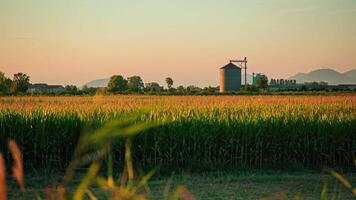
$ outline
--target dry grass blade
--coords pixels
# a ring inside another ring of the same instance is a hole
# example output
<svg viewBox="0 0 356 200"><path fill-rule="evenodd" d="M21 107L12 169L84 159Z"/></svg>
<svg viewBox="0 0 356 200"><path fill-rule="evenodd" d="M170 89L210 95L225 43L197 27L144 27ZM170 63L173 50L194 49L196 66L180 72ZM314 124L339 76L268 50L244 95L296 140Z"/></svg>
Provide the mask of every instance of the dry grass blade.
<svg viewBox="0 0 356 200"><path fill-rule="evenodd" d="M125 159L127 168L128 182L127 187L130 189L133 183L134 174L132 161L131 152L131 143L129 139L126 140L125 151Z"/></svg>
<svg viewBox="0 0 356 200"><path fill-rule="evenodd" d="M102 189L104 190L108 190L113 191L115 189L115 185L110 185L108 180L106 178L99 176L97 177L96 177L95 181L98 186Z"/></svg>
<svg viewBox="0 0 356 200"><path fill-rule="evenodd" d="M52 187L49 183L45 188L44 191L46 199L47 200L52 200Z"/></svg>
<svg viewBox="0 0 356 200"><path fill-rule="evenodd" d="M180 197L181 198L184 200L195 200L194 196L184 187L182 186L178 186L176 190Z"/></svg>
<svg viewBox="0 0 356 200"><path fill-rule="evenodd" d="M327 181L324 181L323 187L321 192L320 199L321 200L328 200L328 185Z"/></svg>
<svg viewBox="0 0 356 200"><path fill-rule="evenodd" d="M331 172L332 176L333 176L346 188L350 190L352 190L352 186L350 182L347 180L340 174L333 170Z"/></svg>
<svg viewBox="0 0 356 200"><path fill-rule="evenodd" d="M0 200L6 200L6 171L5 162L1 153L0 154Z"/></svg>
<svg viewBox="0 0 356 200"><path fill-rule="evenodd" d="M84 140L83 142L87 144L92 144L105 143L110 142L113 138L122 137L131 137L143 131L156 126L160 124L144 122L135 123L135 122L132 117L129 116L126 120L114 120L107 123L101 128L99 129L93 134L83 139Z"/></svg>
<svg viewBox="0 0 356 200"><path fill-rule="evenodd" d="M297 194L295 199L298 200L302 200L301 194L299 193Z"/></svg>
<svg viewBox="0 0 356 200"><path fill-rule="evenodd" d="M86 193L88 188L92 181L93 180L94 180L100 168L100 166L99 162L94 162L90 167L87 174L86 175L82 180L75 192L73 196L73 200L81 200L84 198L84 194Z"/></svg>
<svg viewBox="0 0 356 200"><path fill-rule="evenodd" d="M97 200L97 199L93 193L93 192L88 189L87 192L88 195L90 200Z"/></svg>
<svg viewBox="0 0 356 200"><path fill-rule="evenodd" d="M352 193L356 198L356 188L354 188L352 189Z"/></svg>
<svg viewBox="0 0 356 200"><path fill-rule="evenodd" d="M23 168L22 155L20 150L15 141L11 140L9 140L9 148L11 153L14 160L14 163L12 167L12 171L14 179L16 180L20 187L21 191L23 191L25 190L25 186Z"/></svg>
<svg viewBox="0 0 356 200"><path fill-rule="evenodd" d="M112 154L109 154L108 157L108 177L107 182L109 186L109 187L114 188L115 186L115 184L113 176L113 158Z"/></svg>
<svg viewBox="0 0 356 200"><path fill-rule="evenodd" d="M57 187L57 199L60 200L65 200L67 199L66 195L66 191L64 186L61 184Z"/></svg>
<svg viewBox="0 0 356 200"><path fill-rule="evenodd" d="M145 187L143 186L147 185L148 182L151 177L155 174L157 170L155 169L156 170L152 170L142 178L138 185L138 187Z"/></svg>

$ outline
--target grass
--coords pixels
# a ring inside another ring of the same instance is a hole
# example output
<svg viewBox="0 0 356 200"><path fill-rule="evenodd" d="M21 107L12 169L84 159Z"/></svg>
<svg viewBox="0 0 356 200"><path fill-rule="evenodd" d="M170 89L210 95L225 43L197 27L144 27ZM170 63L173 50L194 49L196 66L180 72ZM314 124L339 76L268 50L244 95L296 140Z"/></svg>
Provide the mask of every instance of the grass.
<svg viewBox="0 0 356 200"><path fill-rule="evenodd" d="M297 193L301 193L304 199L319 199L321 190L323 183L320 181L326 176L321 174L308 172L291 173L279 172L270 172L265 173L263 172L254 172L256 173L247 172L241 174L237 173L221 173L223 174L210 173L202 175L180 175L173 178L173 182L177 184L182 184L187 186L192 194L193 194L199 199L259 199L270 196L275 193L286 193L291 198L295 197ZM352 196L346 191L341 191L340 199L352 199ZM341 190L342 190L342 187L337 187ZM354 175L354 181L356 180Z"/></svg>
<svg viewBox="0 0 356 200"><path fill-rule="evenodd" d="M194 196L198 199L210 200L227 199L253 200L271 196L277 193L284 193L292 200L299 192L304 200L309 200L320 199L320 194L323 187L323 180L327 179L330 190L330 195L338 194L339 199L346 200L355 198L328 174L319 173L314 171L303 171L289 172L272 170L274 171L247 171L225 172L217 172L194 174L178 174L170 176L155 176L148 184L151 189L151 199L163 199L164 191L169 183L173 189L179 185L185 185ZM37 194L43 195L45 185L53 181L57 181L61 180L62 175L58 173L53 174L53 172L49 174L31 174L26 177L27 183L27 192L22 197L14 182L10 183L9 199L18 199L19 197L32 198ZM350 173L345 176L347 176L351 182L356 183L356 173ZM94 188L92 192L100 197L106 196L98 188ZM77 176L72 185L78 184L81 178Z"/></svg>

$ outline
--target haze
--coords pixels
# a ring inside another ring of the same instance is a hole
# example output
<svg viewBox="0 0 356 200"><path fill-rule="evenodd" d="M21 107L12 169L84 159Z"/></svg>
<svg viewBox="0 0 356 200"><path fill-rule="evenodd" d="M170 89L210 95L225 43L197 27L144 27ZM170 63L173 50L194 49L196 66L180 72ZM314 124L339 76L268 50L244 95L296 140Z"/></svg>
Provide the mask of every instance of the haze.
<svg viewBox="0 0 356 200"><path fill-rule="evenodd" d="M51 1L47 0L0 0L0 70L10 76L17 72L24 72L31 76L31 82L46 82L52 84L72 84L81 85L91 80L109 77L114 74L121 74L125 76L140 75L145 82L156 81L163 83L166 76L171 76L175 81L175 86L182 84L202 86L218 85L218 68L227 63L229 59L248 57L249 72L263 72L272 78L286 78L298 72L308 72L315 69L328 67L343 72L356 67L356 0L300 0L296 1L276 0L175 0L74 0Z"/></svg>

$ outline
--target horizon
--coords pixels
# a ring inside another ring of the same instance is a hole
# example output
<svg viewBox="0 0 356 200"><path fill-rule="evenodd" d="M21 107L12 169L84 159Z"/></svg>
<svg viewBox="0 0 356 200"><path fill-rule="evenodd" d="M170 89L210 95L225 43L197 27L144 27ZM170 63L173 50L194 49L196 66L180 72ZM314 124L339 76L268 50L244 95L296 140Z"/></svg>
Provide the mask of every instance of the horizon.
<svg viewBox="0 0 356 200"><path fill-rule="evenodd" d="M344 74L348 72L355 71L356 69L356 68L353 68L349 70L341 72L329 67L325 67L325 68L312 69L314 70L307 72L299 72L295 74L289 76L283 79L289 79L294 76L302 74L305 75L307 75L313 72L324 70L329 70L334 71L341 74ZM110 77L106 77L108 78L100 78L92 80L81 85L78 85L79 87L87 85L89 83L96 81L100 81L110 79ZM158 81L156 80L151 82L156 82L163 86L166 84L164 80L162 81ZM201 86L197 85L199 87L208 87L210 86L215 87L219 85L220 84L217 84L213 85L205 85ZM247 73L248 77L247 76L249 82L253 80L249 80L250 77L251 79L252 74ZM144 77L140 77L142 78L144 83L149 83L144 80ZM244 80L244 73L242 73L242 77ZM269 79L272 78L272 79L275 77L268 77ZM180 85L173 84L177 87ZM189 86L189 84L185 85L182 86ZM128 78L126 77L123 75L124 78ZM242 83L243 85L243 81L242 79Z"/></svg>
<svg viewBox="0 0 356 200"><path fill-rule="evenodd" d="M125 76L140 75L145 82L158 82L163 85L165 77L173 77L175 87L179 85L213 86L218 85L218 70L232 59L248 58L248 74L255 72L265 73L270 78L288 78L298 73L306 73L323 68L330 68L341 73L356 69L356 18L356 1L348 0L326 0L287 2L283 0L275 0L267 2L259 0L221 1L171 1L155 0L150 2L105 0L100 2L79 0L74 2L50 2L43 0L35 1L5 0L0 7L0 27L5 27L0 29L0 70L10 77L17 72L29 74L32 83L44 82L49 84L74 85L81 86L88 82L99 79L108 78L112 75L119 74Z"/></svg>
<svg viewBox="0 0 356 200"><path fill-rule="evenodd" d="M294 76L302 74L305 75L311 74L310 73L322 70L329 70L334 71L338 73L342 74L356 70L356 68L353 68L349 70L342 72L338 71L333 68L320 68L307 72L299 72L286 78L283 79L289 79ZM110 77L106 77L108 78L100 78L94 79L85 83L79 85L75 85L78 87L82 87L85 86L90 83L96 81L101 81L110 79ZM33 84L40 84L59 85L66 86L71 84L65 84L57 83L59 84L54 83L50 83L38 81L38 82L29 81ZM148 83L155 82L159 83L161 86L165 86L165 80L160 81L158 80L154 80L149 82L145 81L144 77L140 77L142 78L144 83ZM193 86L204 87L210 87L208 86L216 87L219 85L217 84L213 85L195 85ZM252 77L252 74L247 73L248 77L248 82L251 82L250 78ZM128 78L128 77L121 74L115 74L118 75L122 75L125 79ZM191 85L193 84L185 84L187 85L182 85L182 86L186 87ZM180 85L174 84L176 88L177 87L180 86ZM275 79L274 77L268 77L270 80L270 78ZM244 78L243 74L242 72L242 77ZM7 77L11 78L13 77L9 76ZM242 83L243 85L243 81L242 79ZM164 80L166 78L165 76Z"/></svg>

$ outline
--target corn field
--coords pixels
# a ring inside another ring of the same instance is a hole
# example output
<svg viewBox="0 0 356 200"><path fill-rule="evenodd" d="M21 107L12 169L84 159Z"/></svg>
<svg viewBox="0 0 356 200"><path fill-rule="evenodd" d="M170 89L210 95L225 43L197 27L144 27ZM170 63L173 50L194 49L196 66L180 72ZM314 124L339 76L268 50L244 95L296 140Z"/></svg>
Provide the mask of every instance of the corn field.
<svg viewBox="0 0 356 200"><path fill-rule="evenodd" d="M95 130L110 120L136 113L135 120L159 123L159 125L141 133L132 140L133 157L144 169L160 166L162 170L194 170L198 171L260 168L292 169L296 168L311 169L326 167L336 167L347 168L352 167L356 154L356 95L346 94L324 96L144 96L137 95L70 97L0 97L0 152L7 152L7 140L15 139L23 152L25 168L30 169L52 167L65 168L69 162L81 134ZM124 141L112 141L117 146L115 156L116 162L123 162ZM10 154L4 153L5 160L11 162Z"/></svg>

